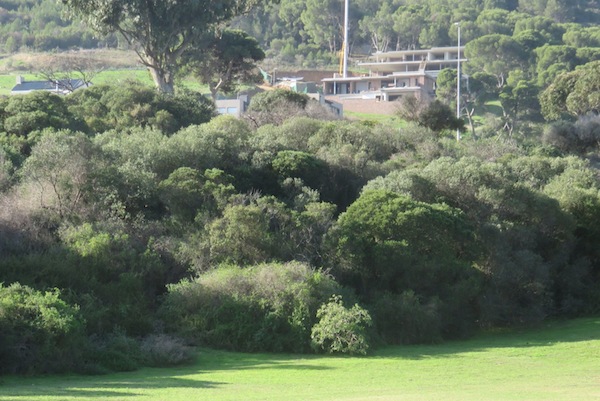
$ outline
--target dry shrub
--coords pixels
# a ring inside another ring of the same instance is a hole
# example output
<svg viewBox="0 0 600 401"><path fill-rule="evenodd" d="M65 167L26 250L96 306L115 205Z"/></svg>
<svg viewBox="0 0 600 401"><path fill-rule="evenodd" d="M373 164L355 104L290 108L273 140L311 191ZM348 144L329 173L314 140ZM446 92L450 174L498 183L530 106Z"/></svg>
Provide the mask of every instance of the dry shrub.
<svg viewBox="0 0 600 401"><path fill-rule="evenodd" d="M165 334L156 334L146 337L141 344L141 350L144 356L145 364L155 367L170 366L177 365L190 362L193 358L192 348L185 345L181 339Z"/></svg>
<svg viewBox="0 0 600 401"><path fill-rule="evenodd" d="M243 269L236 266L223 266L200 275L197 279L168 286L169 291L161 308L160 315L165 321L167 328L190 341L207 346L243 351L303 352L310 350L310 329L315 322L317 308L334 293L339 293L343 290L331 277L302 263L291 262L286 264L274 263L258 265Z"/></svg>
<svg viewBox="0 0 600 401"><path fill-rule="evenodd" d="M40 201L40 193L31 185L26 184L8 191L0 196L0 255L10 253L30 251L41 248L53 242L53 232L58 223L55 214L44 209Z"/></svg>
<svg viewBox="0 0 600 401"><path fill-rule="evenodd" d="M337 115L330 109L316 101L309 101L305 109L306 116L313 119L320 120L328 121L333 120L338 120L341 118Z"/></svg>

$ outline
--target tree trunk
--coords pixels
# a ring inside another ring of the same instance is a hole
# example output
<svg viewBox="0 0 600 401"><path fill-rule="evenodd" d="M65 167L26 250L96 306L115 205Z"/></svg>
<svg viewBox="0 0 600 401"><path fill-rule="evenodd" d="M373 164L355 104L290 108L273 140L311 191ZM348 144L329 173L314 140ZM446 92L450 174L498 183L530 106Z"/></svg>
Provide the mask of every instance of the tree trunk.
<svg viewBox="0 0 600 401"><path fill-rule="evenodd" d="M467 117L471 133L473 139L477 139L477 134L476 136L475 130L473 116L475 110L473 107L469 112L468 108L465 107L465 113Z"/></svg>
<svg viewBox="0 0 600 401"><path fill-rule="evenodd" d="M173 76L172 72L159 69L155 67L148 66L148 68L155 84L156 88L160 93L169 94L174 94L174 87Z"/></svg>
<svg viewBox="0 0 600 401"><path fill-rule="evenodd" d="M211 93L211 98L216 108L218 89L222 81L221 81L216 85L209 84L209 89Z"/></svg>

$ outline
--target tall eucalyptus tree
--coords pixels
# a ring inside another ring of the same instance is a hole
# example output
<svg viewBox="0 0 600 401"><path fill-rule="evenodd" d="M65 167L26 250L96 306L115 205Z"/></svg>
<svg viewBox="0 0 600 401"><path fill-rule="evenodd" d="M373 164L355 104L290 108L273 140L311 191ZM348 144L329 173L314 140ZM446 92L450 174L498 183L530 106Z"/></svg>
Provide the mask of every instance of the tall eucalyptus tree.
<svg viewBox="0 0 600 401"><path fill-rule="evenodd" d="M178 59L195 43L203 38L208 31L249 10L259 0L57 0L66 5L70 14L81 16L97 30L103 33L119 32L134 47L142 64L148 68L159 91L165 93L174 93L174 75Z"/></svg>

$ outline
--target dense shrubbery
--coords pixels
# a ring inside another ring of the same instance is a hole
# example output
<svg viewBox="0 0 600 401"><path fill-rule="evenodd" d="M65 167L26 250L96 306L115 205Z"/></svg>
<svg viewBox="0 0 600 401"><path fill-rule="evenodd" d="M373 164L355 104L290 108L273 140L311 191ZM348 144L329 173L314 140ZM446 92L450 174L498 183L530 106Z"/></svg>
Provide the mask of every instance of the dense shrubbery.
<svg viewBox="0 0 600 401"><path fill-rule="evenodd" d="M446 205L423 203L389 191L365 191L339 218L337 224L330 236L332 255L327 259L335 275L343 283L358 289L363 299L369 302L376 302L382 291L400 295L409 292L416 294L420 304L429 306L440 319L439 333L422 333L426 336L455 337L468 333L475 319L476 313L474 306L479 290L479 272L471 266L479 259L478 248L473 229L462 212ZM403 332L404 328L400 326L394 328L397 338L393 342L400 342L411 336ZM391 329L386 335L391 336Z"/></svg>
<svg viewBox="0 0 600 401"><path fill-rule="evenodd" d="M186 115L191 97L169 99L179 105L170 110L162 100L136 86L106 91L92 88L68 99L30 96L20 99L21 111L8 100L1 104L15 117L25 112L29 101L45 113L38 126L3 134L0 143L0 289L0 329L3 372L43 372L73 370L96 372L181 363L191 359L190 343L247 351L340 352L361 354L379 343L404 344L464 337L483 327L536 323L548 317L568 317L600 311L600 233L596 223L600 217L600 182L596 164L598 147L593 144L596 116L547 128L544 147L525 138L467 138L459 143L418 125L406 124L400 128L372 123L312 119L304 115L257 127L246 120L223 116L212 118L203 105L194 116ZM162 125L152 120L162 111L172 113L174 124ZM60 125L50 117L55 106L62 117ZM130 101L117 103L118 93ZM7 111L0 115L6 129Z"/></svg>
<svg viewBox="0 0 600 401"><path fill-rule="evenodd" d="M252 126L259 127L272 124L277 125L284 124L290 117L307 117L332 120L339 118L324 107L323 108L316 100L308 98L308 95L285 89L276 89L256 94L253 98L247 111L243 117L246 121L250 122Z"/></svg>
<svg viewBox="0 0 600 401"><path fill-rule="evenodd" d="M81 361L84 351L80 348L83 343L83 331L84 321L77 307L70 305L61 299L61 295L59 290L43 292L38 291L18 283L5 287L0 284L0 355L2 362L0 369L0 373L26 373L73 370Z"/></svg>
<svg viewBox="0 0 600 401"><path fill-rule="evenodd" d="M151 88L132 82L121 86L97 85L75 93L65 98L45 91L34 92L25 96L16 96L0 99L0 141L7 152L28 155L32 147L46 129L55 130L65 129L93 135L103 133L112 129L121 132L128 130L153 129L166 135L174 133L184 127L207 122L215 116L214 104L204 96L184 91L174 96L167 96L159 94ZM21 161L16 154L11 157L15 161Z"/></svg>
<svg viewBox="0 0 600 401"><path fill-rule="evenodd" d="M559 121L546 127L543 137L544 142L566 153L584 154L597 151L600 147L600 116L592 114L580 118L575 122L563 121Z"/></svg>
<svg viewBox="0 0 600 401"><path fill-rule="evenodd" d="M310 335L317 318L317 309L333 295L343 291L333 278L304 264L295 262L286 264L275 263L258 265L243 269L236 266L223 266L202 275L196 279L169 286L169 292L160 312L170 328L196 343L236 350L253 351L264 350L280 352L307 352L310 348Z"/></svg>
<svg viewBox="0 0 600 401"><path fill-rule="evenodd" d="M476 159L439 159L420 171L392 173L369 184L367 188L387 188L427 202L441 201L462 209L471 222L473 234L479 239L478 244L481 254L479 258L471 259L477 269L484 277L482 295L479 299L480 322L486 324L503 324L535 321L568 310L572 313L582 313L594 303L596 283L588 287L581 279L595 275L594 253L576 251L573 246L586 242L580 236L583 231L576 228L577 214L565 207L567 198L589 197L585 207L588 213L594 213L597 196L598 177L591 179L589 167L577 159L522 157L503 163L484 163ZM585 184L567 184L560 177L575 170ZM563 195L562 206L557 202ZM572 277L566 281L565 272ZM554 192L559 188L562 195Z"/></svg>
<svg viewBox="0 0 600 401"><path fill-rule="evenodd" d="M77 91L64 100L70 111L77 119L85 122L85 130L90 133L100 133L110 129L123 130L136 127L153 127L167 134L171 134L183 127L207 122L215 115L214 106L210 100L198 93L184 92L171 96L158 93L154 89L135 82L130 82L124 85L95 85L83 91Z"/></svg>

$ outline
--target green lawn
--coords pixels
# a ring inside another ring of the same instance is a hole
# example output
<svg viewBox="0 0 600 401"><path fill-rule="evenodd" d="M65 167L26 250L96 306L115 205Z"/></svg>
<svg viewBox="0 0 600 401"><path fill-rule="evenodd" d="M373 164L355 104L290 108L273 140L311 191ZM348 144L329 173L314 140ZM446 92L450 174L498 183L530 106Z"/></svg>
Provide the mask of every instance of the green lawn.
<svg viewBox="0 0 600 401"><path fill-rule="evenodd" d="M121 83L130 80L138 80L151 85L152 81L147 71L143 69L126 69L122 70L111 70L103 71L96 75L92 81L94 84L115 83ZM41 76L36 74L26 73L24 74L4 74L0 75L0 95L9 95L16 82L17 75L23 76L26 81L44 80Z"/></svg>
<svg viewBox="0 0 600 401"><path fill-rule="evenodd" d="M168 369L144 369L136 372L96 376L56 376L32 378L0 377L0 400L86 400L209 401L320 400L336 401L383 400L587 400L600 399L600 318L551 323L540 329L482 335L469 341L451 342L439 345L394 347L385 348L368 357L336 357L232 353L212 350L200 350L195 365Z"/></svg>
<svg viewBox="0 0 600 401"><path fill-rule="evenodd" d="M95 84L108 84L124 82L130 80L135 80L146 83L148 85L153 85L152 79L147 69L126 69L124 70L109 70L103 71L96 76L92 81ZM184 78L175 82L191 90L204 92L208 93L209 91L208 86L202 85L196 80L192 78Z"/></svg>
<svg viewBox="0 0 600 401"><path fill-rule="evenodd" d="M0 74L0 95L9 95L11 90L16 84L16 79L17 75L21 75L27 80L36 80L40 79L33 74Z"/></svg>
<svg viewBox="0 0 600 401"><path fill-rule="evenodd" d="M400 127L406 125L406 122L400 118L396 116L387 114L365 113L352 111L344 111L344 117L353 120L371 121L378 123L383 123L393 125Z"/></svg>
<svg viewBox="0 0 600 401"><path fill-rule="evenodd" d="M106 70L99 73L91 80L95 84L119 84L131 80L143 82L149 85L153 85L150 75L146 69L121 69L117 70ZM0 74L0 95L9 95L11 90L15 86L17 75L22 75L26 81L44 80L40 75L28 73L20 74L12 73L10 74ZM186 78L181 81L182 85L189 89L209 93L207 85L200 85L198 81L190 78Z"/></svg>

